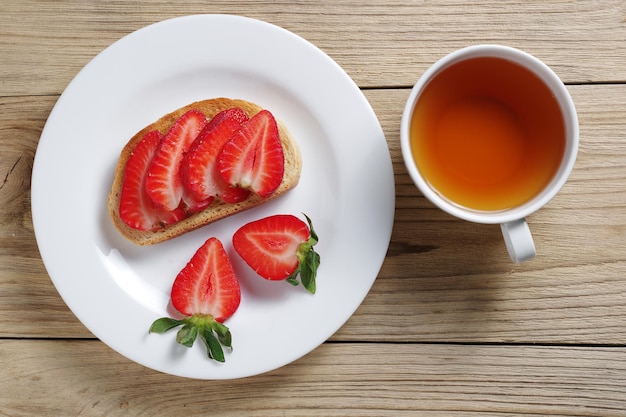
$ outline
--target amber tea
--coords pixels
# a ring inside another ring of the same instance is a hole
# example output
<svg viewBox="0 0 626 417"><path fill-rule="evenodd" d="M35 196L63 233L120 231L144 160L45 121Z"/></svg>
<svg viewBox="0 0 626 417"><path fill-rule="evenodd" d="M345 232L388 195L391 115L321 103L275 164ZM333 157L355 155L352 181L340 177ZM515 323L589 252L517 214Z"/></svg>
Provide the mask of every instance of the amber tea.
<svg viewBox="0 0 626 417"><path fill-rule="evenodd" d="M420 174L439 195L455 205L482 211L497 211L519 206L530 200L544 189L555 175L563 158L566 141L564 121L558 102L544 82L526 68L502 58L480 57L463 60L446 67L434 76L424 88L415 106L410 124L410 140L412 154Z"/></svg>

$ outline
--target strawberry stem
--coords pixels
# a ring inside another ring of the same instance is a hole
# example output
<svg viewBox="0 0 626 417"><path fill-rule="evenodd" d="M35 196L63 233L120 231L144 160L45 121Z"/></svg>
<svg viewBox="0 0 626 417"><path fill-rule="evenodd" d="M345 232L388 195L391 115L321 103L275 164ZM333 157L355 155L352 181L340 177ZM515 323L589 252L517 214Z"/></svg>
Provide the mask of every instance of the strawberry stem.
<svg viewBox="0 0 626 417"><path fill-rule="evenodd" d="M310 236L308 240L300 245L297 250L297 256L299 261L297 269L285 280L293 285L298 285L297 276L300 275L300 280L305 289L312 294L315 294L316 290L316 276L320 261L320 256L313 248L318 242L318 237L312 225L312 222L308 216L303 213L308 223L310 231Z"/></svg>
<svg viewBox="0 0 626 417"><path fill-rule="evenodd" d="M224 352L222 347L227 347L232 349L232 337L230 331L227 326L215 320L212 315L197 313L193 315L185 317L179 320L168 317L159 318L153 322L148 332L162 334L176 327L183 326L178 332L175 340L182 345L190 348L194 343L198 336L204 343L207 349L207 356L211 359L221 362L225 362Z"/></svg>

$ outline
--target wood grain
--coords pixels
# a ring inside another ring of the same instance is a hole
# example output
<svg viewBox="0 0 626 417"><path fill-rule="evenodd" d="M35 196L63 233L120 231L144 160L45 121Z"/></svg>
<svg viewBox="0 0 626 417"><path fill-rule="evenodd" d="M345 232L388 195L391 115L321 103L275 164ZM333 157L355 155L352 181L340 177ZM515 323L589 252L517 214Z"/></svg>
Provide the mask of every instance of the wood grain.
<svg viewBox="0 0 626 417"><path fill-rule="evenodd" d="M3 81L0 85L0 96L59 94L78 71L103 49L125 35L149 24L169 18L190 14L211 13L235 14L261 19L288 29L312 42L336 60L361 87L410 86L425 69L440 57L460 47L480 43L499 43L523 49L546 61L568 83L607 82L626 81L626 50L623 46L626 36L626 4L621 0L585 1L474 1L467 5L463 2L397 1L391 8L388 1L277 1L256 5L252 2L204 1L169 2L137 1L132 2L102 1L95 2L8 0L0 3L0 16L6 16L0 34L0 54L3 58Z"/></svg>
<svg viewBox="0 0 626 417"><path fill-rule="evenodd" d="M57 97L30 97L0 97L0 177L4 179L0 191L0 264L0 337L6 336L13 337L44 335L48 337L89 337L90 333L82 326L65 305L51 283L40 256L35 239L30 208L30 180L35 152L41 131ZM56 205L62 202L49 202Z"/></svg>
<svg viewBox="0 0 626 417"><path fill-rule="evenodd" d="M43 415L51 416L72 415L140 416L207 415L234 416L415 416L499 416L504 415L581 416L623 416L626 403L626 352L625 348L516 347L514 355L507 346L385 344L381 346L356 344L325 344L307 356L283 368L264 375L231 381L204 381L184 379L155 372L117 355L98 341L48 341L10 340L0 342L0 384L4 387L0 394L0 415L12 416Z"/></svg>

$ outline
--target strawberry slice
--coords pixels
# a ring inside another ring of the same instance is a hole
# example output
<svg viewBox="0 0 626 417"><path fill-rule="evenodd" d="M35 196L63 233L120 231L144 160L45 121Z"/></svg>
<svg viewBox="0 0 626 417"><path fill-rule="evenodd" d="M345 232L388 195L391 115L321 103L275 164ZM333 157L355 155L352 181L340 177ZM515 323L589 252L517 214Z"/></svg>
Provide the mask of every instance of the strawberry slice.
<svg viewBox="0 0 626 417"><path fill-rule="evenodd" d="M203 210L209 206L212 202L213 198L198 200L191 192L184 188L182 199L184 204L182 204L184 210L187 214L191 214L199 212Z"/></svg>
<svg viewBox="0 0 626 417"><path fill-rule="evenodd" d="M176 121L162 140L161 145L148 169L148 174L146 180L146 189L155 204L163 207L167 210L172 210L179 206L184 194L184 190L179 171L182 158L207 123L206 117L198 110L189 110Z"/></svg>
<svg viewBox="0 0 626 417"><path fill-rule="evenodd" d="M231 108L218 113L206 126L195 141L181 163L181 172L184 186L197 201L211 201L215 196L220 196L226 203L234 203L245 200L250 192L245 189L237 187L230 187L219 174L217 167L217 158L221 149L248 119L247 115L241 108Z"/></svg>
<svg viewBox="0 0 626 417"><path fill-rule="evenodd" d="M260 276L269 280L281 280L285 279L292 284L298 285L297 277L299 274L303 285L309 293L315 293L316 289L315 277L320 263L320 255L312 248L318 241L317 235L313 229L311 221L305 214L308 225L295 216L282 214L271 216L248 223L237 230L233 236L233 246L235 250L248 265Z"/></svg>
<svg viewBox="0 0 626 417"><path fill-rule="evenodd" d="M222 323L227 319L232 316L239 307L241 295L239 282L222 243L216 238L212 237L207 240L196 252L187 264L176 277L171 290L171 301L174 308L186 317L179 319L175 319L168 317L157 319L150 328L150 332L162 333L179 326L184 326L177 332L177 342L188 347L192 346L197 336L205 343L208 357L221 362L225 361L222 346L232 347L232 339L229 329Z"/></svg>
<svg viewBox="0 0 626 417"><path fill-rule="evenodd" d="M240 202L246 200L250 194L250 190L237 186L233 187L228 185L222 180L217 180L223 184L221 191L219 195L220 199L225 202L231 204Z"/></svg>
<svg viewBox="0 0 626 417"><path fill-rule="evenodd" d="M266 198L276 190L282 181L284 173L284 155L276 121L272 114L266 110L262 110L245 123L237 133L224 145L218 157L218 171L226 183L232 186L239 186L252 191L264 198Z"/></svg>
<svg viewBox="0 0 626 417"><path fill-rule="evenodd" d="M127 162L121 190L119 213L121 219L130 227L140 230L155 230L179 221L185 216L182 209L177 207L172 212L154 205L145 188L145 182L148 168L153 159L162 139L162 134L157 131L151 131L146 134L136 146Z"/></svg>

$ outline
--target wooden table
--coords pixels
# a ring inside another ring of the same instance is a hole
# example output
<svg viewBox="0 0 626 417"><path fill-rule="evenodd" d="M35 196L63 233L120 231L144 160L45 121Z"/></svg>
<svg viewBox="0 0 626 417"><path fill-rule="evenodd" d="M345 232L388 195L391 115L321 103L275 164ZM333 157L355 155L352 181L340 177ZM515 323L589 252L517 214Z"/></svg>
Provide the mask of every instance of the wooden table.
<svg viewBox="0 0 626 417"><path fill-rule="evenodd" d="M626 4L623 0L460 2L430 1L279 1L275 2L187 1L44 1L4 0L0 5L0 358L0 416L66 416L281 415L324 416L426 415L430 416L543 415L626 416ZM267 374L231 381L198 381L160 374L126 359L92 336L66 307L48 277L36 245L30 210L30 178L34 155L44 123L63 89L86 63L112 42L146 25L172 17L199 13L225 13L249 16L277 24L311 41L338 62L363 90L381 121L391 153L397 193L395 224L388 254L373 288L353 317L329 341L296 362ZM412 85L431 63L454 49L476 43L499 43L521 48L547 62L566 83L580 114L580 152L569 182L552 202L529 218L539 257L520 266L510 263L498 227L472 224L451 218L426 201L413 186L403 166L399 146L400 115Z"/></svg>

